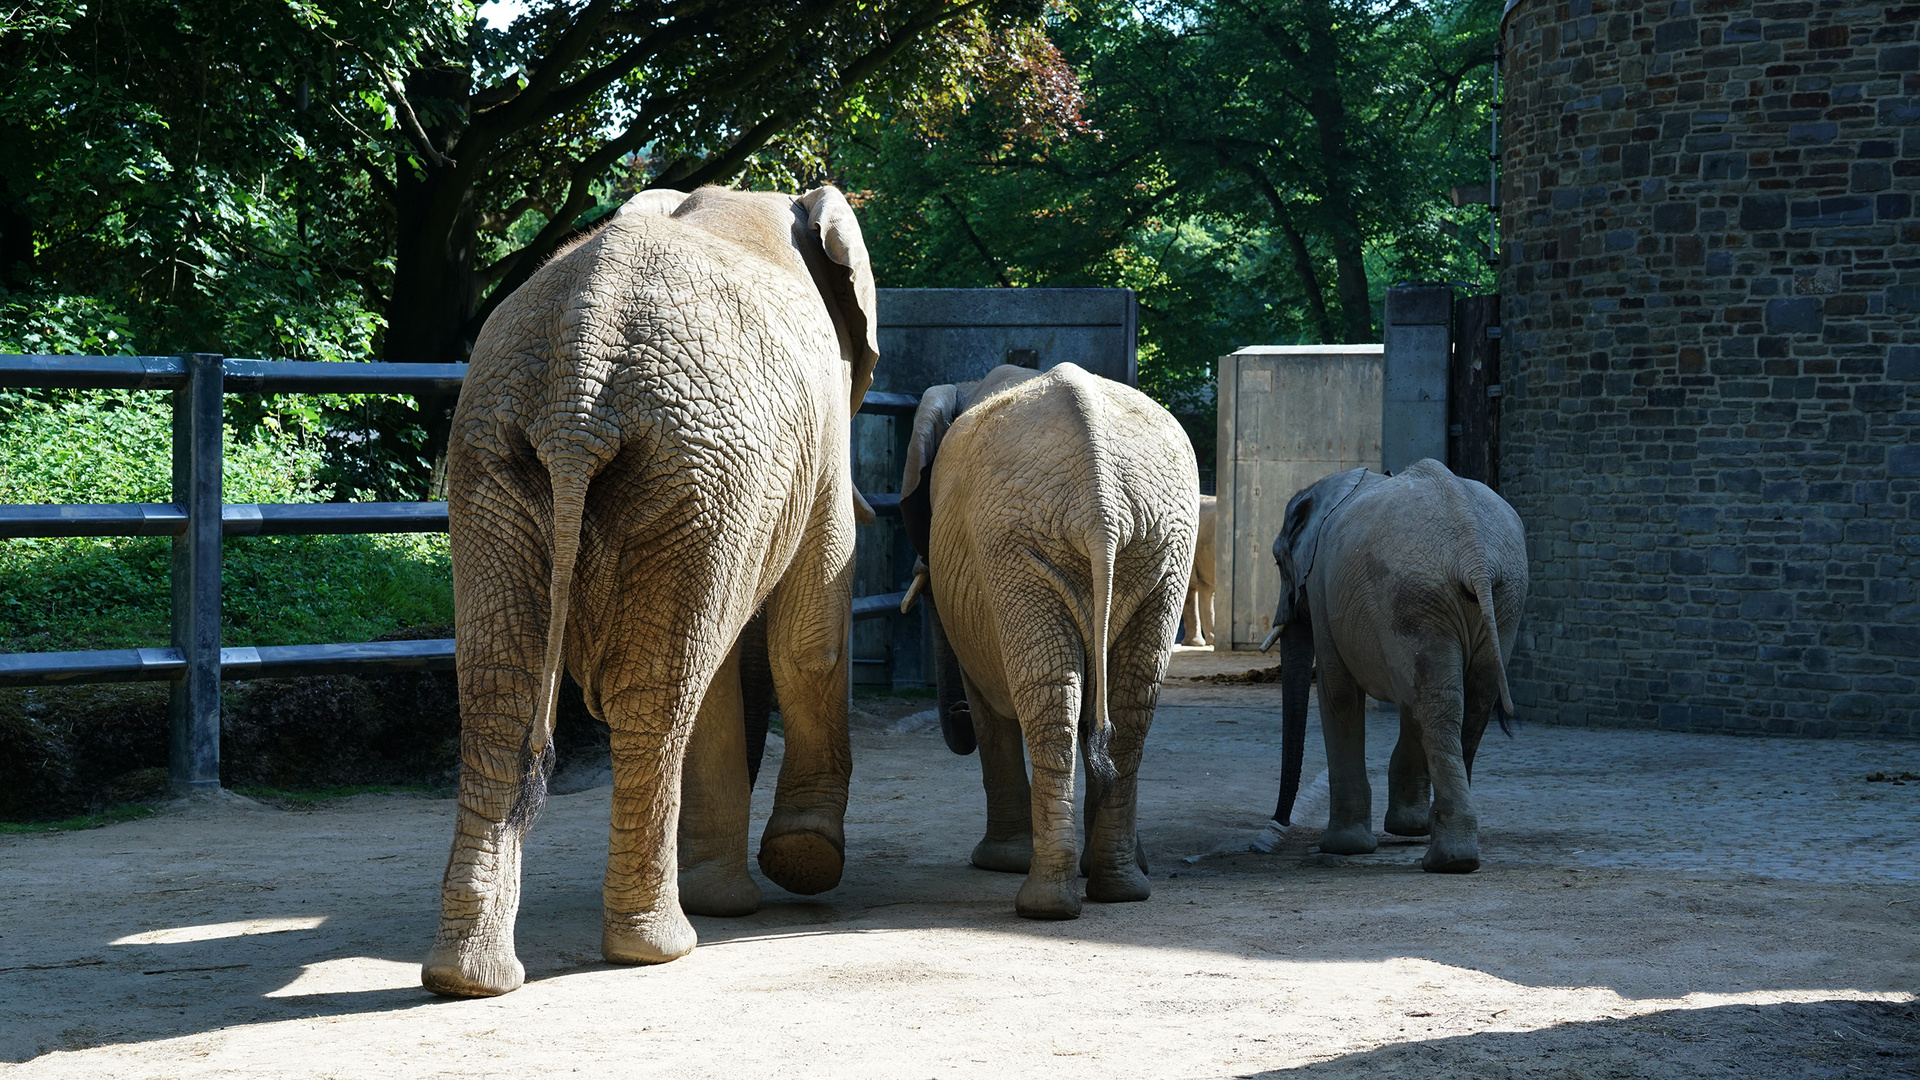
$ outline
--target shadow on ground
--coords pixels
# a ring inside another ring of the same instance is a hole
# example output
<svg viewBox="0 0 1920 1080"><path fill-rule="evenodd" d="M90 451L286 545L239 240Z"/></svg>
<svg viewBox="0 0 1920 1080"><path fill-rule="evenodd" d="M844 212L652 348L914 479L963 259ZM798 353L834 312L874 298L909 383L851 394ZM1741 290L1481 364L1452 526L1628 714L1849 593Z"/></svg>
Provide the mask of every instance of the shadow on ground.
<svg viewBox="0 0 1920 1080"><path fill-rule="evenodd" d="M1549 1077L1605 1077L1611 1080L1691 1080L1708 1077L1764 1077L1773 1080L1856 1077L1892 1078L1920 1075L1920 1022L1911 1003L1826 1001L1671 1010L1523 1032L1495 1031L1401 1043L1295 1068L1241 1074L1240 1080L1406 1080L1460 1077L1489 1080Z"/></svg>

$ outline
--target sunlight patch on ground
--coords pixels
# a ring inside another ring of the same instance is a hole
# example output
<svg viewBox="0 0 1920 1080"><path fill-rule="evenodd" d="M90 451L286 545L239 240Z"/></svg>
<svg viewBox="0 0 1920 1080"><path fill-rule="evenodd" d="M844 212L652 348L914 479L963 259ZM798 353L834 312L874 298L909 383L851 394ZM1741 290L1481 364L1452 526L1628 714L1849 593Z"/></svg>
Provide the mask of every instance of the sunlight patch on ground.
<svg viewBox="0 0 1920 1080"><path fill-rule="evenodd" d="M177 944L292 931L314 929L326 922L327 915L280 918L262 918L223 923L170 928L142 932L122 937L109 943L114 946Z"/></svg>
<svg viewBox="0 0 1920 1080"><path fill-rule="evenodd" d="M366 957L349 957L305 965L301 974L287 985L263 995L270 998L294 998L330 994L365 993L386 990L416 988L420 985L421 969L419 964Z"/></svg>

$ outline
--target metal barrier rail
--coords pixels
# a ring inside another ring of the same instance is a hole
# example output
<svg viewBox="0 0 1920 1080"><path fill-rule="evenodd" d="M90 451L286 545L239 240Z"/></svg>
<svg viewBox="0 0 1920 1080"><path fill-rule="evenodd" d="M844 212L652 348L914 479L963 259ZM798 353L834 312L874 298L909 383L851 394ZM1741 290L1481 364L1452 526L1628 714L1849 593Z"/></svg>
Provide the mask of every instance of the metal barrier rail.
<svg viewBox="0 0 1920 1080"><path fill-rule="evenodd" d="M211 353L172 357L0 355L0 387L165 390L173 395L171 504L0 505L0 538L123 536L172 537L172 644L167 648L0 655L0 686L39 686L132 681L171 681L170 779L175 790L214 789L219 785L219 684L222 680L453 669L455 643L451 639L223 649L220 645L221 539L225 536L447 531L445 502L318 504L223 504L220 496L225 393L457 393L464 379L465 364L329 363L228 359ZM919 401L911 395L869 392L860 412L911 417ZM859 620L896 614L904 592L855 599L852 618ZM898 495L866 496L877 513L898 513Z"/></svg>

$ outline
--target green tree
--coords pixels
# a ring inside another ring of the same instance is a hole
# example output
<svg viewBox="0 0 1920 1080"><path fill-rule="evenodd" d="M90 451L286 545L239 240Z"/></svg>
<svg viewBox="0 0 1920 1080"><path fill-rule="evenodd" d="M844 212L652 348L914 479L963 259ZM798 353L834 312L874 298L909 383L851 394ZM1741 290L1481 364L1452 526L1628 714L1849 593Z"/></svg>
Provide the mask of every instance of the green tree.
<svg viewBox="0 0 1920 1080"><path fill-rule="evenodd" d="M363 0L259 6L200 0L57 0L0 16L0 127L12 152L0 160L1 336L29 349L100 340L77 320L117 314L129 324L121 347L302 356L376 352L402 362L463 360L487 314L583 225L636 188L730 181L807 183L823 174L813 148L829 114L899 97L935 101L979 64L992 27L1038 14L1027 0L547 0L501 30L476 19L472 0ZM451 400L421 400L416 407L372 409L366 419L376 440L429 462L438 454Z"/></svg>
<svg viewBox="0 0 1920 1080"><path fill-rule="evenodd" d="M1094 1L1051 8L1044 26L998 47L1011 60L974 79L941 110L895 109L848 118L832 151L838 176L864 194L863 220L885 285L1106 285L1133 287L1142 303L1141 384L1180 416L1206 460L1214 438L1211 361L1240 344L1376 339L1373 322L1386 280L1396 277L1488 278L1474 239L1488 212L1449 206L1446 186L1484 181L1488 72L1496 11L1483 0L1373 5L1333 0L1183 0L1151 5Z"/></svg>

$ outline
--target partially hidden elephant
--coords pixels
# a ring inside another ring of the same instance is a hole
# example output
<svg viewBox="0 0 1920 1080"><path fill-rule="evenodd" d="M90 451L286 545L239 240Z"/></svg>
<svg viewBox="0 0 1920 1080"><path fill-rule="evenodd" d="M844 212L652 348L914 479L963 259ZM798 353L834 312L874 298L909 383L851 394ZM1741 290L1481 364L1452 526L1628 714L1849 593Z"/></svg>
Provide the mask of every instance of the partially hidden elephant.
<svg viewBox="0 0 1920 1080"><path fill-rule="evenodd" d="M1457 477L1439 462L1427 458L1390 477L1358 468L1327 477L1292 496L1273 550L1282 580L1278 605L1264 650L1281 643L1283 765L1275 822L1288 825L1299 782L1310 684L1316 672L1329 775L1330 817L1320 848L1334 854L1363 854L1376 850L1365 761L1365 698L1397 704L1401 732L1389 764L1389 805L1384 828L1394 835L1430 837L1421 866L1431 872L1471 872L1479 867L1477 822L1468 787L1475 753L1494 708L1514 714L1503 666L1514 645L1529 582L1523 527L1517 513L1486 485Z"/></svg>
<svg viewBox="0 0 1920 1080"><path fill-rule="evenodd" d="M746 914L760 901L746 868L748 795L740 636L751 618L764 611L766 663L785 718L786 755L758 856L763 873L781 887L807 895L833 887L841 877L850 757L846 694L854 522L872 517L851 480L848 431L878 361L873 277L855 216L841 192L826 186L802 195L710 189L637 195L595 233L547 263L489 317L476 342L453 422L447 469L462 727L457 827L443 882L440 927L421 976L427 989L457 997L507 993L524 980L514 945L523 839L544 798L556 691L563 667L581 686L589 709L610 726L614 784L601 951L609 962L657 963L685 955L697 941L686 914Z"/></svg>
<svg viewBox="0 0 1920 1080"><path fill-rule="evenodd" d="M1217 497L1203 494L1199 499L1197 537L1192 571L1182 613L1182 620L1186 632L1182 644L1190 646L1207 646L1215 643L1214 605L1216 556L1215 551Z"/></svg>
<svg viewBox="0 0 1920 1080"><path fill-rule="evenodd" d="M1138 769L1187 586L1197 525L1197 474L1190 444L1171 414L1134 389L1063 363L1043 374L1003 365L978 384L936 386L922 397L908 447L900 510L910 538L923 557L925 576L914 584L933 600L940 634L956 658L972 732L956 732L944 688L942 718L954 750L977 739L987 800L987 834L972 854L976 866L1027 874L1016 900L1017 914L1033 918L1073 918L1082 910L1078 873L1087 873L1086 898L1101 902L1144 900L1151 894L1139 852L1135 814ZM1080 859L1074 819L1076 735L1087 769L1085 857Z"/></svg>

